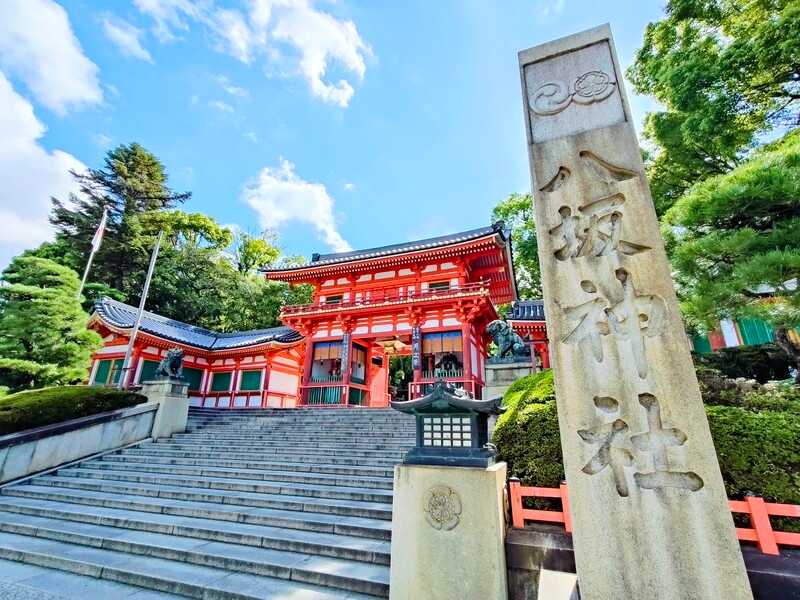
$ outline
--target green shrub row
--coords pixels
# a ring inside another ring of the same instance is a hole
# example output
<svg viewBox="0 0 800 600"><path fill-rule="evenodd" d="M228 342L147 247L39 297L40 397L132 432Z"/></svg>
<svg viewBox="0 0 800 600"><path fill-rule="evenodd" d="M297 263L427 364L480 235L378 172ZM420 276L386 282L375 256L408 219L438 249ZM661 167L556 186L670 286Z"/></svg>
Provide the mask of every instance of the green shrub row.
<svg viewBox="0 0 800 600"><path fill-rule="evenodd" d="M0 435L4 435L122 408L133 406L147 401L147 397L136 393L100 387L78 386L63 386L21 392L0 398Z"/></svg>
<svg viewBox="0 0 800 600"><path fill-rule="evenodd" d="M707 406L706 410L728 496L737 499L749 492L762 496L768 501L800 504L800 417L796 388L748 394L749 406ZM503 398L508 410L499 419L492 438L501 456L509 465L509 474L519 477L525 484L556 488L564 477L557 413L551 373L544 372L517 381ZM800 531L800 522L791 527Z"/></svg>

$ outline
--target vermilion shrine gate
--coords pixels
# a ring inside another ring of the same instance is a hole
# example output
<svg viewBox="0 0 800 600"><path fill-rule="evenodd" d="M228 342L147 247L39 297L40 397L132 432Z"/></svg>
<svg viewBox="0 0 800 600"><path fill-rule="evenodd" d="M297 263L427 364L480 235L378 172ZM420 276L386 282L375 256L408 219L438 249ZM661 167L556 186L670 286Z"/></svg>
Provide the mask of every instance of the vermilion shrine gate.
<svg viewBox="0 0 800 600"><path fill-rule="evenodd" d="M314 286L311 304L284 307L280 317L285 326L265 330L220 334L146 312L135 345L128 384L138 383L152 376L158 361L169 347L181 347L185 354L185 369L193 405L212 407L291 407L299 405L334 405L387 406L390 398L390 362L407 356L402 386L408 398L422 395L441 377L481 399L484 385L484 365L490 341L485 327L497 317L496 306L513 302L508 321L533 347L532 358L539 367L550 367L542 301L518 302L510 241L501 222L492 226L441 237L359 251L315 256L306 266L265 271L267 279ZM104 335L105 347L95 355L89 383L116 384L136 309L106 298L97 305L89 325Z"/></svg>

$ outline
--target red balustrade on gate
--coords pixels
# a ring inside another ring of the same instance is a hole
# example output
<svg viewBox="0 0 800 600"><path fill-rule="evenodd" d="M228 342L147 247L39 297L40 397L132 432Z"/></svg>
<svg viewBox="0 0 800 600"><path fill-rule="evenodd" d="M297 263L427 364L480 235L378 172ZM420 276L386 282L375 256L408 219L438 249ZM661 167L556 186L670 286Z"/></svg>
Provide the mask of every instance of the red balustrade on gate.
<svg viewBox="0 0 800 600"><path fill-rule="evenodd" d="M773 516L800 518L800 505L782 504L765 502L763 498L756 496L749 496L742 500L729 500L731 512L749 515L751 527L736 527L738 540L755 542L763 554L779 555L779 545L800 547L800 533L775 531L768 517ZM550 488L522 486L518 478L510 478L508 490L511 508L512 526L517 529L524 528L525 520L564 523L567 534L572 532L572 524L569 512L569 504L566 484L561 484L559 488ZM527 509L522 506L525 497L538 498L561 498L562 511L550 510Z"/></svg>

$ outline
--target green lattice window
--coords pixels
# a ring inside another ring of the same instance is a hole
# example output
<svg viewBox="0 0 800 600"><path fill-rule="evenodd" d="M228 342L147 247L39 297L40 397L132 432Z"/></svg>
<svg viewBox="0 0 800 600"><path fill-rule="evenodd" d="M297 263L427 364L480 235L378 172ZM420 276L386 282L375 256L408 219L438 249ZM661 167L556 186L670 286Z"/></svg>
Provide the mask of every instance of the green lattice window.
<svg viewBox="0 0 800 600"><path fill-rule="evenodd" d="M201 387L203 375L203 370L189 367L183 367L183 377L187 380L189 387L189 391L199 391Z"/></svg>
<svg viewBox="0 0 800 600"><path fill-rule="evenodd" d="M240 387L240 391L256 391L261 389L261 377L262 373L261 370L248 370L242 372Z"/></svg>
<svg viewBox="0 0 800 600"><path fill-rule="evenodd" d="M231 380L232 376L232 372L228 371L229 372L218 372L213 374L211 386L211 391L214 392L228 391L230 388Z"/></svg>
<svg viewBox="0 0 800 600"><path fill-rule="evenodd" d="M100 360L95 374L94 385L104 385L117 384L119 381L120 374L122 367L123 359L107 360Z"/></svg>
<svg viewBox="0 0 800 600"><path fill-rule="evenodd" d="M160 362L152 360L144 360L142 366L139 379L139 382L143 382L150 381L156 378L156 371Z"/></svg>

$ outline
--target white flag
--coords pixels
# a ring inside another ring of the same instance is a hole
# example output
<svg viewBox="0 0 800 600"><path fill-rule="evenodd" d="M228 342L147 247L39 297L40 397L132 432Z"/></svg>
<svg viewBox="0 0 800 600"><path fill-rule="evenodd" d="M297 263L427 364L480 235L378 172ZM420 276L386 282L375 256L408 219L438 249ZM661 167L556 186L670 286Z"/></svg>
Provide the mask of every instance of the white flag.
<svg viewBox="0 0 800 600"><path fill-rule="evenodd" d="M96 252L100 246L106 225L107 219L107 209L104 210L100 223L92 240L92 252Z"/></svg>

